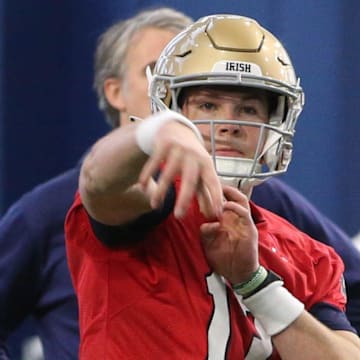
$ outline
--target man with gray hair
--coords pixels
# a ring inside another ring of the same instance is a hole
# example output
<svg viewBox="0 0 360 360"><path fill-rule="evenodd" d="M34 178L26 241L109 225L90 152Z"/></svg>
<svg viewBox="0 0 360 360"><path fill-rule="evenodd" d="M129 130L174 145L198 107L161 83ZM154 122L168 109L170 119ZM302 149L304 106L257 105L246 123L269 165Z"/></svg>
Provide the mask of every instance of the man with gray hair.
<svg viewBox="0 0 360 360"><path fill-rule="evenodd" d="M147 91L148 82L146 78L146 66L151 68L155 65L158 47L162 48L166 42L192 22L191 18L170 8L162 8L160 9L140 12L136 17L115 24L100 36L95 55L95 65L94 88L98 96L98 106L105 114L108 122L112 128L118 127L120 123L120 116L124 119L132 115L142 118L148 116L150 103ZM123 98L121 103L118 103L119 99L114 99L114 95ZM155 42L149 34L158 36Z"/></svg>

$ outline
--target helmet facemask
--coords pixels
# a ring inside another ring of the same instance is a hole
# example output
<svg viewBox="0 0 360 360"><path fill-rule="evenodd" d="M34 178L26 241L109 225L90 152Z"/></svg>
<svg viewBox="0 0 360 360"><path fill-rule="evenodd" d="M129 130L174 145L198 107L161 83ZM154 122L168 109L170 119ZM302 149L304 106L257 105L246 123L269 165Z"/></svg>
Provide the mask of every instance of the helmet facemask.
<svg viewBox="0 0 360 360"><path fill-rule="evenodd" d="M273 36L254 21L240 16L216 15L201 19L175 38L165 49L157 62L149 89L153 112L170 109L180 112L179 104L179 95L183 89L196 86L225 86L262 89L275 94L278 100L276 110L271 114L268 124L237 120L194 120L195 124L209 124L211 131L211 152L218 175L225 181L244 190L257 184L271 176L286 172L291 159L293 139L296 121L302 109L304 100L303 93L286 53L282 46ZM226 122L240 126L259 127L259 137L255 152L251 158L220 156L215 155L215 125ZM236 36L236 26L244 39L242 40L235 36L233 40L222 46L216 43L226 42L222 36L229 25ZM255 43L254 49L236 49L238 42L248 44ZM256 30L258 37L249 42L246 36L248 27L252 27L250 36ZM271 54L273 58L271 61L265 61ZM199 53L204 49L204 57Z"/></svg>

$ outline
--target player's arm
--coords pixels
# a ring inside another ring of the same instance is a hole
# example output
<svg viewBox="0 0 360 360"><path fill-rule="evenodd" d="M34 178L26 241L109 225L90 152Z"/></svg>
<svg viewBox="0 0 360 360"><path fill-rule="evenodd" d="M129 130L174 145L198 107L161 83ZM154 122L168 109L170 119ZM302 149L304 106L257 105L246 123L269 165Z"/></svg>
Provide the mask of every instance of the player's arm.
<svg viewBox="0 0 360 360"><path fill-rule="evenodd" d="M300 359L322 359L326 360L337 359L360 359L360 341L356 334L349 331L332 331L317 320L310 314L304 310L300 316L289 326L283 331L273 336L272 340L282 359L289 359L293 360Z"/></svg>
<svg viewBox="0 0 360 360"><path fill-rule="evenodd" d="M81 168L79 183L79 191L84 205L91 217L105 224L113 225L125 222L150 209L149 202L143 192L133 185L136 183L140 172L147 159L146 155L137 147L134 138L135 126L130 125L123 128L116 129L106 136L100 139L93 147L85 159Z"/></svg>
<svg viewBox="0 0 360 360"><path fill-rule="evenodd" d="M305 309L303 304L296 298L283 286L283 282L272 273L270 271L263 283L259 286L260 290L257 289L249 295L245 295L240 300L249 310L270 337L281 358L285 360L315 359L319 360L342 359L347 359L360 360L360 340L356 334L347 329L351 328L342 312L334 312L335 316L333 320L334 326L347 330L333 330L326 326L318 320ZM244 292L250 283L240 288L234 287L237 298L240 292Z"/></svg>
<svg viewBox="0 0 360 360"><path fill-rule="evenodd" d="M314 261L313 274L317 279L316 293L314 295L317 299L315 303L311 305L309 311L302 310L292 323L290 318L289 327L284 327L284 331L276 332L273 337L273 341L278 350L286 355L288 359L293 358L291 352L292 348L302 353L305 358L332 359L360 359L360 340L355 331L349 322L344 312L344 304L346 300L343 287L342 289L343 266L337 254L329 247L322 257ZM289 312L294 308L291 304L296 304L297 300L294 296L289 293L288 298L282 307L280 303L285 298L279 298L278 303L284 312L279 311L280 317ZM287 306L289 306L290 311L285 311ZM285 294L286 289L280 290Z"/></svg>
<svg viewBox="0 0 360 360"><path fill-rule="evenodd" d="M254 282L246 282L242 285L234 285L233 288L237 297L249 310L262 326L266 333L270 336L275 347L279 353L281 358L294 360L303 359L318 359L322 360L337 359L360 359L360 340L349 323L344 313L337 307L324 303L319 303L310 310L314 312L314 316L304 309L304 305L284 287L283 281L275 274L270 271L265 271L266 278L255 288L257 280L253 278ZM330 281L328 286L330 294L333 290ZM325 323L320 322L315 316L319 316Z"/></svg>
<svg viewBox="0 0 360 360"><path fill-rule="evenodd" d="M176 175L180 174L182 178L182 186L175 205L175 214L180 216L185 212L194 193L198 192L206 207L214 212L219 212L222 204L222 197L221 186L211 158L202 144L192 125L171 118L179 116L169 112L166 119L159 113L141 123L127 126L115 130L97 142L83 163L80 176L79 187L82 200L89 214L96 220L102 223L112 225L119 225L134 219L140 215L160 206L166 195L168 189ZM156 183L152 178L162 166L161 173Z"/></svg>
<svg viewBox="0 0 360 360"><path fill-rule="evenodd" d="M304 308L304 304L297 299L292 293L285 288L282 279L270 271L262 284L256 289L244 296L243 302L263 326L265 330L272 338L274 344L283 359L360 359L360 341L345 315L343 308L345 300L343 291L340 285L342 276L343 267L337 255L329 248L322 257L315 260L312 276L317 278L317 285L313 289L314 293L313 298L317 299L307 312ZM244 293L244 287L239 291Z"/></svg>

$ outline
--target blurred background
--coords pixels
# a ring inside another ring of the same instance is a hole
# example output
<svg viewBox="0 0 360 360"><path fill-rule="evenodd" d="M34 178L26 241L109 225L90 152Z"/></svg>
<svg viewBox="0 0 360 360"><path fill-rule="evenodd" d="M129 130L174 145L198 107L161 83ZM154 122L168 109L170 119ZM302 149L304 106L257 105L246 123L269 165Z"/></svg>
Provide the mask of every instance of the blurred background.
<svg viewBox="0 0 360 360"><path fill-rule="evenodd" d="M302 0L199 0L195 1L183 0L154 1L74 0L51 1L43 0L0 0L0 216L6 211L10 204L37 184L73 166L93 142L108 130L103 117L98 109L95 94L92 89L93 57L97 37L114 22L132 15L140 9L159 6L170 6L180 10L195 18L213 13L235 13L255 18L277 36L287 48L305 92L306 104L298 124L295 142L294 159L284 179L304 195L325 214L352 236L360 230L360 191L358 184L360 173L360 101L359 97L360 71L360 2L356 0ZM15 359L20 358L21 348L14 349ZM15 336L14 344L19 344Z"/></svg>

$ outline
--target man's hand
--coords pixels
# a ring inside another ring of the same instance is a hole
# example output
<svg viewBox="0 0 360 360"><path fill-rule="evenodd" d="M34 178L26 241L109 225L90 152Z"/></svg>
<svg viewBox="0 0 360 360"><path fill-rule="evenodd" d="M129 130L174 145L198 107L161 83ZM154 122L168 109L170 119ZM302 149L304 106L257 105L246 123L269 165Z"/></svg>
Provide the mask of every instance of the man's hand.
<svg viewBox="0 0 360 360"><path fill-rule="evenodd" d="M249 205L247 197L237 189L229 186L224 186L223 190L226 200L223 206L224 210L219 221L203 224L201 228L204 250L209 264L216 273L223 276L233 284L247 281L253 272L259 267L258 256L258 234L257 229L252 219Z"/></svg>
<svg viewBox="0 0 360 360"><path fill-rule="evenodd" d="M198 196L199 200L208 212L213 216L218 217L221 213L223 200L221 184L214 167L212 159L203 145L196 136L192 130L182 124L175 121L171 121L164 125L157 133L153 151L143 168L139 177L139 182L145 189L151 178L163 165L161 174L156 183L156 186L150 194L150 203L153 208L157 208L163 201L169 187L177 175L181 175L181 189L175 205L175 216L182 217L186 211L194 195Z"/></svg>

